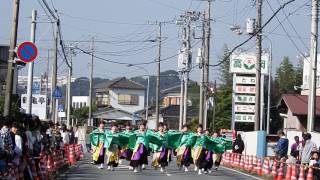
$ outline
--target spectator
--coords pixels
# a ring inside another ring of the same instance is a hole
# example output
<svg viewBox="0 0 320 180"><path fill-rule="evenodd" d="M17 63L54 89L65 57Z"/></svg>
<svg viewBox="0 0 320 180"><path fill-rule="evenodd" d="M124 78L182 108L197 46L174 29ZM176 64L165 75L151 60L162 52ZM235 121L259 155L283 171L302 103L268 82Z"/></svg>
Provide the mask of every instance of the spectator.
<svg viewBox="0 0 320 180"><path fill-rule="evenodd" d="M242 154L242 153L244 150L244 143L240 134L238 134L236 139L233 145L233 153L235 153Z"/></svg>
<svg viewBox="0 0 320 180"><path fill-rule="evenodd" d="M16 165L20 165L21 160L22 156L22 139L18 132L19 131L19 127L17 122L15 122L12 124L11 131L14 134L15 138L15 145L16 145L14 150L15 156L13 161Z"/></svg>
<svg viewBox="0 0 320 180"><path fill-rule="evenodd" d="M299 150L301 145L302 147L302 143L299 141L299 137L297 136L295 136L294 138L295 144L294 142L291 146L290 155L295 158L298 159L299 155Z"/></svg>
<svg viewBox="0 0 320 180"><path fill-rule="evenodd" d="M62 127L62 129L60 133L61 133L62 140L63 144L69 144L70 143L70 139L68 129L67 131L66 125L63 124Z"/></svg>
<svg viewBox="0 0 320 180"><path fill-rule="evenodd" d="M281 138L278 141L278 142L275 148L275 151L277 159L280 159L287 158L288 148L289 141L286 137L284 132L281 130L276 134Z"/></svg>
<svg viewBox="0 0 320 180"><path fill-rule="evenodd" d="M8 151L8 155L13 155L13 152L14 142L12 142L12 140L9 129L11 123L9 118L5 118L3 124L3 126L0 131L0 135L3 141L4 150L7 151Z"/></svg>
<svg viewBox="0 0 320 180"><path fill-rule="evenodd" d="M312 157L310 161L309 166L310 168L314 168L313 173L314 179L316 180L320 180L320 172L319 167L320 169L320 164L319 151L313 151L312 153Z"/></svg>
<svg viewBox="0 0 320 180"><path fill-rule="evenodd" d="M79 138L79 134L80 132L78 126L77 126L73 128L74 138L74 143L77 144L78 144Z"/></svg>
<svg viewBox="0 0 320 180"><path fill-rule="evenodd" d="M308 164L311 158L311 153L316 150L316 145L315 143L311 141L311 135L310 133L306 133L303 137L304 138L305 144L302 149L301 154L301 163L306 164Z"/></svg>

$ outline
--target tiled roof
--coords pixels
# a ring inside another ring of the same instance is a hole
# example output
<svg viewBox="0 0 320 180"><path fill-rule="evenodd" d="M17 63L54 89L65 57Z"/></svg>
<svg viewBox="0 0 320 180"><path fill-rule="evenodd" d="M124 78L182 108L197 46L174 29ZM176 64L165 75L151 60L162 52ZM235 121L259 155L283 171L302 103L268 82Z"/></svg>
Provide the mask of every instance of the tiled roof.
<svg viewBox="0 0 320 180"><path fill-rule="evenodd" d="M145 88L144 86L138 83L128 79L124 77L120 77L109 81L105 83L98 84L95 86L96 92L100 92L105 91L108 89L116 88L119 89L129 89L144 90Z"/></svg>
<svg viewBox="0 0 320 180"><path fill-rule="evenodd" d="M294 115L307 115L308 111L308 96L304 95L289 95L287 94L282 96L282 100ZM318 95L316 98L316 114L319 115L320 115L320 98Z"/></svg>

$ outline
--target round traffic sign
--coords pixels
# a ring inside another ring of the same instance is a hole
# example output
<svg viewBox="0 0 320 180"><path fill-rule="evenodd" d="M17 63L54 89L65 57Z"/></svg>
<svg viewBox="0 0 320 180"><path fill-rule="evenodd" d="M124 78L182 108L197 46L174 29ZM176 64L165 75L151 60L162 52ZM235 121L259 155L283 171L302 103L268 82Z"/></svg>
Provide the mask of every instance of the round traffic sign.
<svg viewBox="0 0 320 180"><path fill-rule="evenodd" d="M17 50L17 54L20 60L26 63L32 62L36 59L38 52L37 48L35 44L31 42L24 42L19 45Z"/></svg>

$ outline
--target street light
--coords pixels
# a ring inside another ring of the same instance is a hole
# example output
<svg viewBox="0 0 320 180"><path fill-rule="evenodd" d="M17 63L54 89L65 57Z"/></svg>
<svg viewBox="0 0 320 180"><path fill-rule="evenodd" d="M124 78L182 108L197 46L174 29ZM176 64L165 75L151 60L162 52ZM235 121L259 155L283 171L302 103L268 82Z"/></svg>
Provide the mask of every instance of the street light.
<svg viewBox="0 0 320 180"><path fill-rule="evenodd" d="M128 64L127 67L135 67L142 70L146 72L147 76L147 97L145 111L145 118L147 122L148 119L148 115L149 101L149 97L150 81L150 73L144 68L143 67L131 64Z"/></svg>

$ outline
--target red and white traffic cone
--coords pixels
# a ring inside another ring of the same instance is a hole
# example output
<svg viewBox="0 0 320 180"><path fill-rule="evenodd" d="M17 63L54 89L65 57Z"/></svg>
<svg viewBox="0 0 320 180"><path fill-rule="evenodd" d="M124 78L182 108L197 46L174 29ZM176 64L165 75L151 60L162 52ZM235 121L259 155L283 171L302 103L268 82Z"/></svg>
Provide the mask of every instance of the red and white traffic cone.
<svg viewBox="0 0 320 180"><path fill-rule="evenodd" d="M286 168L286 178L285 176L286 180L291 180L292 168L292 164L288 164Z"/></svg>
<svg viewBox="0 0 320 180"><path fill-rule="evenodd" d="M239 165L241 169L244 169L244 157L246 156L242 155L241 156L240 165Z"/></svg>
<svg viewBox="0 0 320 180"><path fill-rule="evenodd" d="M281 161L280 168L278 169L278 173L277 180L283 180L284 176L284 163L285 162Z"/></svg>
<svg viewBox="0 0 320 180"><path fill-rule="evenodd" d="M84 152L83 149L84 149L81 143L80 146L80 160L83 160L84 156Z"/></svg>
<svg viewBox="0 0 320 180"><path fill-rule="evenodd" d="M253 155L249 156L249 162L248 171L253 171L253 156L251 156Z"/></svg>
<svg viewBox="0 0 320 180"><path fill-rule="evenodd" d="M257 161L255 170L257 174L257 175L261 176L262 174L262 165L261 158L258 158L258 161Z"/></svg>
<svg viewBox="0 0 320 180"><path fill-rule="evenodd" d="M253 166L256 166L258 162L257 156L253 156Z"/></svg>
<svg viewBox="0 0 320 180"><path fill-rule="evenodd" d="M264 159L263 170L263 175L269 175L270 173L270 168L269 159L267 158Z"/></svg>
<svg viewBox="0 0 320 180"><path fill-rule="evenodd" d="M225 153L222 154L222 155L220 164L223 165L224 165L225 159Z"/></svg>
<svg viewBox="0 0 320 180"><path fill-rule="evenodd" d="M298 180L304 180L305 178L305 172L303 163L300 167L300 172Z"/></svg>
<svg viewBox="0 0 320 180"><path fill-rule="evenodd" d="M309 167L307 176L307 180L313 180L313 168L311 167Z"/></svg>
<svg viewBox="0 0 320 180"><path fill-rule="evenodd" d="M277 163L275 159L273 162L272 169L272 173L271 171L274 180L277 179Z"/></svg>
<svg viewBox="0 0 320 180"><path fill-rule="evenodd" d="M54 173L54 168L53 157L54 156L50 155L49 154L47 164L47 168L48 172L50 172Z"/></svg>
<svg viewBox="0 0 320 180"><path fill-rule="evenodd" d="M294 163L292 166L291 179L292 180L297 180L297 165Z"/></svg>
<svg viewBox="0 0 320 180"><path fill-rule="evenodd" d="M75 158L74 145L70 144L69 147L69 161L70 165L74 165L76 163Z"/></svg>

